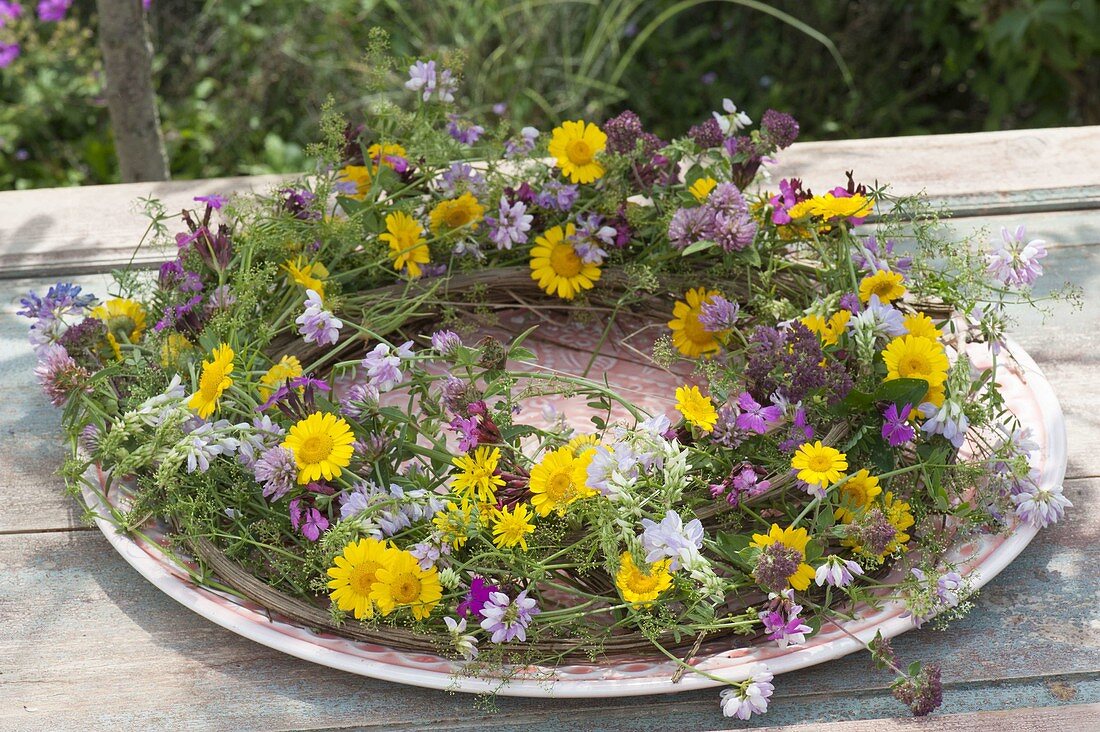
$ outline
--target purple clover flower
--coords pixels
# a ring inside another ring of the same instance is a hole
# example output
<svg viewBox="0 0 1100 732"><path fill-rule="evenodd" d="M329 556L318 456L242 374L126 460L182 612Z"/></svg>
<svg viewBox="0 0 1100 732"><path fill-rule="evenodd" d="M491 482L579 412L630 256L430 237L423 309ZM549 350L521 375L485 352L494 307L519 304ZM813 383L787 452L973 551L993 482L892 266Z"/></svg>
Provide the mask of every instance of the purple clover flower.
<svg viewBox="0 0 1100 732"><path fill-rule="evenodd" d="M0 28L4 27L8 19L14 19L20 16L23 11L22 7L16 2L7 0L0 0Z"/></svg>
<svg viewBox="0 0 1100 732"><path fill-rule="evenodd" d="M677 249L682 249L701 241L713 240L716 235L714 214L710 208L705 206L700 206L689 208L680 208L673 215L669 223L668 234L671 243Z"/></svg>
<svg viewBox="0 0 1100 732"><path fill-rule="evenodd" d="M897 405L892 403L887 408L883 414L884 423L881 432L882 437L886 440L891 447L899 447L908 443L915 437L915 429L907 422L912 411L912 405L907 404L899 411Z"/></svg>
<svg viewBox="0 0 1100 732"><path fill-rule="evenodd" d="M541 612L535 599L527 597L527 589L518 594L514 600L510 600L504 592L492 592L480 612L482 618L481 627L491 634L490 641L497 644L508 642L517 639L522 642L526 640L526 630L534 616Z"/></svg>
<svg viewBox="0 0 1100 732"><path fill-rule="evenodd" d="M438 330L431 337L432 348L436 350L441 356L450 356L455 350L463 345L461 338L456 332L449 330Z"/></svg>
<svg viewBox="0 0 1100 732"><path fill-rule="evenodd" d="M57 344L49 344L39 352L39 360L34 370L35 375L52 404L59 407L64 405L70 395L78 391L92 392L91 374L72 358L64 346Z"/></svg>
<svg viewBox="0 0 1100 732"><path fill-rule="evenodd" d="M257 481L263 485L262 495L273 503L286 495L296 483L298 472L293 452L285 448L276 446L264 452L256 461L253 467L253 474Z"/></svg>
<svg viewBox="0 0 1100 732"><path fill-rule="evenodd" d="M702 305L698 319L700 324L708 332L717 333L729 330L733 328L739 316L739 304L728 300L720 295L715 295Z"/></svg>

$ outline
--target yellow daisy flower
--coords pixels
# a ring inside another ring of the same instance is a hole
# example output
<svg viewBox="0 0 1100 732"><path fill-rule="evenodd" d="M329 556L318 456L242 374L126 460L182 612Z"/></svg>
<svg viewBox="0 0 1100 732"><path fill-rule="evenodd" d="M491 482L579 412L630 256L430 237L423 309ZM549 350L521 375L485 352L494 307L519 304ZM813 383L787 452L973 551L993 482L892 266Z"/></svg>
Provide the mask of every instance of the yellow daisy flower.
<svg viewBox="0 0 1100 732"><path fill-rule="evenodd" d="M701 203L706 200L717 185L717 181L710 177L705 177L696 180L688 189L697 201Z"/></svg>
<svg viewBox="0 0 1100 732"><path fill-rule="evenodd" d="M198 390L190 398L187 404L189 408L195 410L199 417L206 419L214 412L224 391L234 383L231 375L234 369L234 351L226 344L222 343L212 351L210 360L203 361Z"/></svg>
<svg viewBox="0 0 1100 732"><path fill-rule="evenodd" d="M395 165L386 157L394 157L407 158L407 151L401 144L391 143L382 144L376 143L367 148L367 156L370 160L375 162L375 171L379 167L383 165L392 169Z"/></svg>
<svg viewBox="0 0 1100 732"><path fill-rule="evenodd" d="M859 193L848 197L837 197L830 193L821 196L815 196L806 202L811 213L827 221L840 218L862 218L868 216L873 212L875 202Z"/></svg>
<svg viewBox="0 0 1100 732"><path fill-rule="evenodd" d="M379 236L380 240L388 243L390 251L389 255L393 261L394 269L399 272L407 268L409 276L416 278L420 276L422 272L420 265L430 262L430 251L423 236L423 228L410 216L403 212L396 212L387 215L385 220L388 231Z"/></svg>
<svg viewBox="0 0 1100 732"><path fill-rule="evenodd" d="M943 332L939 329L928 315L922 314L912 314L904 317L903 323L909 335L924 337L932 340L936 340L942 336Z"/></svg>
<svg viewBox="0 0 1100 732"><path fill-rule="evenodd" d="M501 455L499 448L482 446L476 449L472 456L468 454L452 458L452 463L461 471L454 476L453 488L465 498L482 503L495 503L495 490L505 484L504 479L496 473Z"/></svg>
<svg viewBox="0 0 1100 732"><path fill-rule="evenodd" d="M851 316L850 311L843 309L836 312L827 321L822 315L807 315L801 319L802 324L819 336L824 346L837 345L840 335L844 333Z"/></svg>
<svg viewBox="0 0 1100 732"><path fill-rule="evenodd" d="M431 231L436 234L467 228L472 231L477 229L479 224L483 217L485 209L470 192L466 192L457 198L440 201L431 211L429 215Z"/></svg>
<svg viewBox="0 0 1100 732"><path fill-rule="evenodd" d="M265 402L272 393L284 384L287 380L301 376L304 370L298 358L292 355L283 355L280 360L269 369L260 379L261 385L258 389L261 399Z"/></svg>
<svg viewBox="0 0 1100 732"><path fill-rule="evenodd" d="M426 570L420 568L418 561L410 552L401 550L393 550L385 564L378 568L369 597L383 615L388 615L400 607L409 607L417 620L427 618L442 598L442 589L438 577L438 572L434 566Z"/></svg>
<svg viewBox="0 0 1100 732"><path fill-rule="evenodd" d="M596 448L600 443L600 437L594 434L581 434L572 438L566 445L575 457L579 457L587 451Z"/></svg>
<svg viewBox="0 0 1100 732"><path fill-rule="evenodd" d="M526 536L534 532L536 526L531 522L532 516L525 503L518 503L510 510L506 507L494 511L493 518L493 542L500 548L514 547L519 545L525 552L528 548Z"/></svg>
<svg viewBox="0 0 1100 732"><path fill-rule="evenodd" d="M573 246L572 239L576 233L574 224L568 223L563 231L561 226L553 227L537 238L531 250L530 267L532 271L531 276L548 295L556 295L562 299L571 300L580 292L592 288L601 275L600 266L583 262Z"/></svg>
<svg viewBox="0 0 1100 732"><path fill-rule="evenodd" d="M887 368L887 380L902 378L915 378L927 380L931 388L941 386L946 379L949 362L943 347L940 343L922 336L905 335L894 338L882 352L883 361Z"/></svg>
<svg viewBox="0 0 1100 732"><path fill-rule="evenodd" d="M303 485L323 478L330 480L340 476L343 468L350 464L353 451L354 434L345 420L330 413L315 412L291 427L281 446L292 451L299 471L297 482Z"/></svg>
<svg viewBox="0 0 1100 732"><path fill-rule="evenodd" d="M606 148L607 137L597 125L578 120L565 122L553 130L548 152L555 158L555 164L572 183L588 184L602 177L606 171L603 166L595 157Z"/></svg>
<svg viewBox="0 0 1100 732"><path fill-rule="evenodd" d="M866 276L860 281L859 294L861 302L868 303L872 295L877 295L882 303L886 304L903 296L907 288L902 284L904 277L899 273L882 270L878 270L874 274Z"/></svg>
<svg viewBox="0 0 1100 732"><path fill-rule="evenodd" d="M635 608L651 605L658 597L671 586L672 576L669 570L670 560L662 560L649 565L648 570L644 571L636 565L630 552L626 551L621 554L620 567L615 577L616 585L623 600L633 604Z"/></svg>
<svg viewBox="0 0 1100 732"><path fill-rule="evenodd" d="M834 515L837 520L844 523L848 523L854 520L857 513L861 513L870 507L874 500L881 492L878 478L869 474L868 470L863 469L850 476L846 482L840 486L839 493L840 505L834 511Z"/></svg>
<svg viewBox="0 0 1100 732"><path fill-rule="evenodd" d="M684 386L676 389L675 395L677 400L676 408L688 423L699 428L705 432L713 431L718 415L711 398L702 394L696 386Z"/></svg>
<svg viewBox="0 0 1100 732"><path fill-rule="evenodd" d="M106 327L106 338L116 358L122 360L120 341L127 341L131 343L137 343L146 329L146 312L142 304L134 300L123 298L115 298L100 304L91 310L90 317L95 318L103 322Z"/></svg>
<svg viewBox="0 0 1100 732"><path fill-rule="evenodd" d="M444 508L435 514L432 521L433 525L439 533L443 542L448 543L456 550L461 549L465 544L471 534L477 530L472 517L472 508L469 502L464 499L460 502L448 501Z"/></svg>
<svg viewBox="0 0 1100 732"><path fill-rule="evenodd" d="M578 500L598 494L586 485L588 460L574 457L573 453L567 446L545 454L540 463L531 468L530 479L531 502L538 516L545 516L555 509L559 514L564 514L566 508Z"/></svg>
<svg viewBox="0 0 1100 732"><path fill-rule="evenodd" d="M823 445L820 440L813 443L805 443L800 446L792 458L790 467L798 471L797 478L811 485L817 485L824 489L841 479L848 466L846 459L846 455L835 448Z"/></svg>
<svg viewBox="0 0 1100 732"><path fill-rule="evenodd" d="M328 569L327 573L332 579L327 582L331 599L343 612L353 612L355 618L360 620L372 618L374 614L374 605L369 596L378 571L387 564L390 556L395 550L372 538L364 538L345 546L342 553L334 558L334 566Z"/></svg>
<svg viewBox="0 0 1100 732"><path fill-rule="evenodd" d="M784 529L773 523L770 528L768 534L754 534L750 545L762 549L775 543L779 543L801 554L801 560L805 559L806 546L809 540L809 536L806 528L796 528L788 527ZM802 560L796 570L787 579L789 586L800 591L805 591L815 576L813 568Z"/></svg>
<svg viewBox="0 0 1100 732"><path fill-rule="evenodd" d="M305 290L314 290L323 300L325 295L325 280L330 274L321 262L311 263L307 262L304 257L299 257L295 260L289 260L282 265L293 281L299 285Z"/></svg>
<svg viewBox="0 0 1100 732"><path fill-rule="evenodd" d="M682 354L690 358L709 358L719 352L722 343L729 331L708 332L698 320L703 306L720 294L717 290L708 290L702 286L686 291L685 300L676 302L673 311L673 319L667 323L672 332L673 344Z"/></svg>

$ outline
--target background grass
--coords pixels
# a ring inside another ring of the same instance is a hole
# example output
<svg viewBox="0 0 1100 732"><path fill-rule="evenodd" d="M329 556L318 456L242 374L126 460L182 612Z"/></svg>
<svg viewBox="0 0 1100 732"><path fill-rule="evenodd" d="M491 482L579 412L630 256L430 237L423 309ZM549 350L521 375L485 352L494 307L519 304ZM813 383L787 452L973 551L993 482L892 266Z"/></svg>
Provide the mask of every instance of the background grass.
<svg viewBox="0 0 1100 732"><path fill-rule="evenodd" d="M377 25L390 31L395 51L407 55L465 53L464 98L475 113L490 116L492 104L507 102L510 119L544 128L565 118L602 119L625 108L634 109L653 130L665 137L681 134L730 97L756 120L767 106L792 112L802 123L803 139L881 136L1100 123L1100 0L777 0L686 0L682 2L618 0L153 0L149 16L156 53L156 80L173 175L182 178L302 170L308 165L302 149L316 137L318 109L330 93L353 119L367 103L370 69L361 58L369 29ZM28 0L23 17L0 30L0 41L20 41L23 54L0 74L0 188L113 182L117 177L94 35L94 1L79 0L63 23L38 23ZM395 77L395 98L404 96Z"/></svg>

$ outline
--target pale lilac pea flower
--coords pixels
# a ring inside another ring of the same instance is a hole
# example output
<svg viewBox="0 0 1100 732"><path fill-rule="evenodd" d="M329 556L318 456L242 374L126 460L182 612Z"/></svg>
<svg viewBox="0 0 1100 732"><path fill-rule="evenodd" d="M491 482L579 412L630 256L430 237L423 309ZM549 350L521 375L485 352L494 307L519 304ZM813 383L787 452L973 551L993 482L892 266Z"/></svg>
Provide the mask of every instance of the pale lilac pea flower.
<svg viewBox="0 0 1100 732"><path fill-rule="evenodd" d="M766 713L768 706L768 701L774 690L773 675L765 670L757 672L740 684L722 691L720 695L720 702L724 716L747 720L754 714L760 715Z"/></svg>
<svg viewBox="0 0 1100 732"><path fill-rule="evenodd" d="M854 561L845 559L837 555L830 555L823 564L818 567L815 574L815 581L818 586L828 585L835 587L844 587L850 584L855 576L860 576L864 574L861 566Z"/></svg>
<svg viewBox="0 0 1100 732"><path fill-rule="evenodd" d="M1064 515L1065 509L1073 505L1063 494L1063 486L1041 487L1034 483L1024 485L1021 491L1011 497L1016 506L1016 515L1024 522L1037 528L1044 528L1059 521Z"/></svg>
<svg viewBox="0 0 1100 732"><path fill-rule="evenodd" d="M1005 227L1001 228L1002 241L995 244L993 249L987 256L987 272L997 281L1007 286L1030 287L1044 272L1039 260L1047 256L1046 241L1039 239L1027 240L1025 227L1021 225L1012 233Z"/></svg>
<svg viewBox="0 0 1100 732"><path fill-rule="evenodd" d="M642 543L647 552L646 561L650 563L666 558L671 558L670 569L677 572L682 566L693 564L699 556L703 538L703 528L700 519L694 519L685 525L678 513L670 509L659 524L649 519L642 519L643 531Z"/></svg>
<svg viewBox="0 0 1100 732"><path fill-rule="evenodd" d="M451 638L453 648L466 660L473 660L478 656L477 639L472 635L465 633L467 626L467 620L463 618L457 621L453 618L445 616L444 620Z"/></svg>
<svg viewBox="0 0 1100 732"><path fill-rule="evenodd" d="M526 640L526 630L534 616L541 612L534 598L527 598L527 589L518 594L515 600L510 600L506 594L498 591L490 593L488 600L479 611L482 618L481 627L491 634L490 641L499 644L517 639L522 642Z"/></svg>
<svg viewBox="0 0 1100 732"><path fill-rule="evenodd" d="M294 321L300 326L299 331L306 343L316 343L320 345L333 345L339 340L339 330L343 327L343 323L330 312L326 310L320 296L316 291L308 289L304 312Z"/></svg>

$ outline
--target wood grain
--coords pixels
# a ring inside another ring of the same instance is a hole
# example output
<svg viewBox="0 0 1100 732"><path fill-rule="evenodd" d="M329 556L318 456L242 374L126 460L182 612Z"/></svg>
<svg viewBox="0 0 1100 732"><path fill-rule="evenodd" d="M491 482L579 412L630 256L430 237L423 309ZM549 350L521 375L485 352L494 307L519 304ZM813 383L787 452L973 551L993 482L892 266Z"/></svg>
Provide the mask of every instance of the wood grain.
<svg viewBox="0 0 1100 732"><path fill-rule="evenodd" d="M1078 730L1083 731L1100 729L1100 704L1083 704L1069 707L1049 708L1031 708L999 711L944 715L929 719L896 718L807 725L802 724L764 727L760 732L904 732L921 731L956 732L997 730L1001 732L1021 732L1037 730Z"/></svg>

